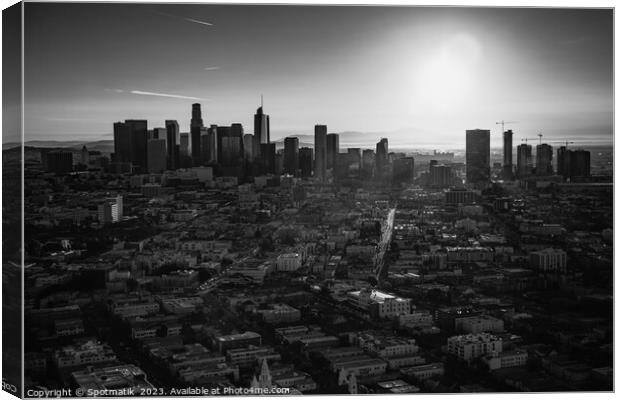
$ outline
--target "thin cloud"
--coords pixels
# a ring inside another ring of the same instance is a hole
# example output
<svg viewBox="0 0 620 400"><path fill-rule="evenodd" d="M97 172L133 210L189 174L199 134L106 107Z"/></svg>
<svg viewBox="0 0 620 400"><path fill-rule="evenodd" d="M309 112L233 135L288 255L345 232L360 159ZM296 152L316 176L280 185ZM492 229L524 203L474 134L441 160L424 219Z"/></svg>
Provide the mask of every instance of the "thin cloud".
<svg viewBox="0 0 620 400"><path fill-rule="evenodd" d="M194 19L190 18L184 18L184 20L195 23L209 26L213 26L213 24L208 22Z"/></svg>
<svg viewBox="0 0 620 400"><path fill-rule="evenodd" d="M113 88L104 88L104 91L118 93L123 93L124 91L125 90Z"/></svg>
<svg viewBox="0 0 620 400"><path fill-rule="evenodd" d="M218 66L215 66L211 67L205 67L204 70L209 71L213 71L218 70L221 68Z"/></svg>
<svg viewBox="0 0 620 400"><path fill-rule="evenodd" d="M132 90L128 93L139 95L152 96L162 97L173 98L181 99L194 100L198 100L205 101L209 99L181 95L173 94L159 93L153 92L134 90Z"/></svg>
<svg viewBox="0 0 620 400"><path fill-rule="evenodd" d="M183 17L167 13L161 12L152 12L155 14L164 16L176 19L182 20L193 23L208 26L214 26L214 24L209 22L204 21L186 17Z"/></svg>

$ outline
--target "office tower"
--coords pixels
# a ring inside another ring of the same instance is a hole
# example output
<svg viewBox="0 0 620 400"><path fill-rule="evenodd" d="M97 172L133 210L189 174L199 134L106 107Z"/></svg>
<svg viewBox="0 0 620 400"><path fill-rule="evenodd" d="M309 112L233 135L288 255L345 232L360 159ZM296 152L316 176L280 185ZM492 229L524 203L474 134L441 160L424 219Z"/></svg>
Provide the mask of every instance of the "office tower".
<svg viewBox="0 0 620 400"><path fill-rule="evenodd" d="M220 165L224 167L239 167L243 165L243 128L241 124L235 123L228 127L217 127L217 160Z"/></svg>
<svg viewBox="0 0 620 400"><path fill-rule="evenodd" d="M546 176L553 175L552 156L553 156L552 147L549 145L544 143L536 146L536 175L541 176Z"/></svg>
<svg viewBox="0 0 620 400"><path fill-rule="evenodd" d="M512 148L513 134L512 130L508 130L503 133L503 175L504 179L513 179L513 173Z"/></svg>
<svg viewBox="0 0 620 400"><path fill-rule="evenodd" d="M333 176L340 178L344 178L348 177L349 173L350 165L350 155L347 153L336 153L335 163L333 169Z"/></svg>
<svg viewBox="0 0 620 400"><path fill-rule="evenodd" d="M149 173L160 173L166 170L166 159L167 155L166 148L166 139L152 139L148 141L148 147L147 152L148 156L148 160L147 164Z"/></svg>
<svg viewBox="0 0 620 400"><path fill-rule="evenodd" d="M382 138L376 145L375 163L376 165L376 176L382 176L385 174L388 164L388 138Z"/></svg>
<svg viewBox="0 0 620 400"><path fill-rule="evenodd" d="M53 150L45 153L45 159L44 163L46 167L47 172L51 172L57 174L64 174L69 173L73 171L73 156L72 152L68 151L60 150Z"/></svg>
<svg viewBox="0 0 620 400"><path fill-rule="evenodd" d="M490 131L488 130L475 129L475 130L466 130L466 176L468 183L485 183L489 181L490 177Z"/></svg>
<svg viewBox="0 0 620 400"><path fill-rule="evenodd" d="M339 153L339 135L334 133L326 135L326 168L329 169L335 168L337 164L336 163L337 154Z"/></svg>
<svg viewBox="0 0 620 400"><path fill-rule="evenodd" d="M98 206L98 219L100 224L106 224L119 222L123 216L123 200L122 196L115 196L117 197L105 198Z"/></svg>
<svg viewBox="0 0 620 400"><path fill-rule="evenodd" d="M154 128L151 132L149 139L165 139L167 134L167 129L165 128Z"/></svg>
<svg viewBox="0 0 620 400"><path fill-rule="evenodd" d="M148 139L147 120L125 120L125 124L128 125L131 132L131 158L130 160L133 165L137 167L138 172L145 172L147 169L147 145Z"/></svg>
<svg viewBox="0 0 620 400"><path fill-rule="evenodd" d="M326 144L327 129L326 125L315 125L314 149L315 155L315 161L314 176L321 181L325 181L326 177L326 173L327 163L326 159L327 143Z"/></svg>
<svg viewBox="0 0 620 400"><path fill-rule="evenodd" d="M360 172L361 168L362 157L361 150L360 148L348 148L347 151L347 155L348 153L350 162L349 160L350 165L352 165L354 170L358 173Z"/></svg>
<svg viewBox="0 0 620 400"><path fill-rule="evenodd" d="M140 171L146 171L147 157L147 149L148 133L146 120L125 120L125 122L120 122L114 123L114 146L115 148L114 159L116 163L131 163Z"/></svg>
<svg viewBox="0 0 620 400"><path fill-rule="evenodd" d="M87 166L89 163L89 153L85 145L82 148L81 152L80 163Z"/></svg>
<svg viewBox="0 0 620 400"><path fill-rule="evenodd" d="M132 146L131 148L132 140L131 127L127 124L123 122L117 122L113 124L114 132L114 161L118 163L127 162L131 162Z"/></svg>
<svg viewBox="0 0 620 400"><path fill-rule="evenodd" d="M276 151L275 158L275 174L279 176L283 174L284 172L284 161L283 150L281 149Z"/></svg>
<svg viewBox="0 0 620 400"><path fill-rule="evenodd" d="M165 120L166 130L166 136L167 158L167 169L172 170L176 170L179 166L179 156L177 148L177 137L179 134L179 126L177 120Z"/></svg>
<svg viewBox="0 0 620 400"><path fill-rule="evenodd" d="M244 134L243 139L244 154L244 158L246 162L250 162L254 159L253 151L255 147L254 142L254 135L252 134Z"/></svg>
<svg viewBox="0 0 620 400"><path fill-rule="evenodd" d="M260 143L261 165L261 172L264 174L275 174L276 170L276 143Z"/></svg>
<svg viewBox="0 0 620 400"><path fill-rule="evenodd" d="M299 151L299 166L301 171L301 175L304 179L312 176L313 159L313 149L308 147L302 147Z"/></svg>
<svg viewBox="0 0 620 400"><path fill-rule="evenodd" d="M188 156L189 154L189 133L185 132L184 133L180 133L179 138L179 144L180 154L183 156Z"/></svg>
<svg viewBox="0 0 620 400"><path fill-rule="evenodd" d="M413 183L414 177L414 157L403 157L394 159L393 168L393 183L400 184L404 183L409 184Z"/></svg>
<svg viewBox="0 0 620 400"><path fill-rule="evenodd" d="M571 180L575 178L582 178L589 177L591 173L590 168L590 152L585 150L576 150L572 151L567 151L568 155L568 161L569 167L568 176Z"/></svg>
<svg viewBox="0 0 620 400"><path fill-rule="evenodd" d="M569 177L569 156L568 151L566 146L560 146L557 150L557 159L556 164L557 162L556 168L557 174L565 178Z"/></svg>
<svg viewBox="0 0 620 400"><path fill-rule="evenodd" d="M209 129L203 126L200 130L201 139L200 146L201 156L200 154L202 166L208 164L212 161L211 152L212 144L210 140L212 136L210 136Z"/></svg>
<svg viewBox="0 0 620 400"><path fill-rule="evenodd" d="M263 113L262 96L261 97L261 106L257 110L254 116L254 134L259 144L263 144L270 143L270 125L269 116Z"/></svg>
<svg viewBox="0 0 620 400"><path fill-rule="evenodd" d="M429 171L429 186L437 188L443 188L448 187L452 184L453 176L451 167L442 164L438 164L436 160L432 160ZM435 161L435 163L432 162Z"/></svg>
<svg viewBox="0 0 620 400"><path fill-rule="evenodd" d="M284 148L283 171L289 174L296 175L299 168L299 139L296 137L288 137L284 139Z"/></svg>
<svg viewBox="0 0 620 400"><path fill-rule="evenodd" d="M519 178L523 178L531 175L532 171L532 145L522 144L517 147L517 174Z"/></svg>
<svg viewBox="0 0 620 400"><path fill-rule="evenodd" d="M362 175L367 178L374 176L375 156L375 152L370 149L365 149L362 153Z"/></svg>
<svg viewBox="0 0 620 400"><path fill-rule="evenodd" d="M192 161L193 166L198 166L202 165L201 140L201 128L204 128L201 112L201 105L197 103L192 104L192 116L190 126L191 143Z"/></svg>
<svg viewBox="0 0 620 400"><path fill-rule="evenodd" d="M218 137L218 133L219 127L213 123L207 130L207 134L206 138L202 137L201 136L201 140L206 140L206 144L203 146L206 146L206 152L204 153L206 158L204 161L205 164L214 164L219 162Z"/></svg>

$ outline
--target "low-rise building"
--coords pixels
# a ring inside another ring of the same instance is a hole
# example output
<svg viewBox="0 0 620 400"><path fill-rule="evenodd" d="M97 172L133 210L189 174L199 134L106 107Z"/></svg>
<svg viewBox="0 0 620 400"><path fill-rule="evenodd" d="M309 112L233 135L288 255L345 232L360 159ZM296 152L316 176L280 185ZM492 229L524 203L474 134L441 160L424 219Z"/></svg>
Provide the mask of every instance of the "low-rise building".
<svg viewBox="0 0 620 400"><path fill-rule="evenodd" d="M452 354L463 360L468 361L490 354L496 354L502 352L502 340L496 336L486 333L480 333L476 334L472 334L453 336L447 339L447 349L448 353Z"/></svg>

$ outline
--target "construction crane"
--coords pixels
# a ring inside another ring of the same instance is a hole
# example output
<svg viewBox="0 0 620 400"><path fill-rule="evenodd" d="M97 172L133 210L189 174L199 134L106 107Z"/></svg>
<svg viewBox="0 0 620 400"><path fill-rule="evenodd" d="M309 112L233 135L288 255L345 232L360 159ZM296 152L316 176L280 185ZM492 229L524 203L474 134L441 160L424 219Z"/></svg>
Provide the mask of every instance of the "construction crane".
<svg viewBox="0 0 620 400"><path fill-rule="evenodd" d="M517 122L519 121L507 121L501 120L503 121L496 122L496 125L501 125L502 127L502 134L505 130L505 124L519 123Z"/></svg>
<svg viewBox="0 0 620 400"><path fill-rule="evenodd" d="M576 142L572 141L567 141L568 140L564 141L553 141L549 143L562 143L564 144L567 149L569 144L573 144Z"/></svg>

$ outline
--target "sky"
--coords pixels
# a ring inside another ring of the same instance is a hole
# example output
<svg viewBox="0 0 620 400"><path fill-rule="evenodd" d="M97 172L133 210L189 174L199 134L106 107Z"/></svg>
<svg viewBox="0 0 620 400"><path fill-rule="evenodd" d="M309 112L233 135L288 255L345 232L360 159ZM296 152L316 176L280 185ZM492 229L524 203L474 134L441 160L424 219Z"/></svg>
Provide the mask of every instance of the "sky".
<svg viewBox="0 0 620 400"><path fill-rule="evenodd" d="M263 94L265 112L270 115L272 138L312 133L315 124L327 124L329 132L362 131L372 138L388 137L392 146L464 146L466 129L491 129L492 146L501 144L501 120L516 121L505 125L515 132L515 142L543 133L543 141L611 141L613 129L613 17L610 9L489 8L352 6L297 6L174 4L59 4L25 3L25 123L25 140L99 140L112 138L112 123L126 119L148 119L149 128L164 126L164 119L178 119L182 132L189 130L192 102L202 104L204 124L228 125L234 122L242 123L246 133L253 133L253 116Z"/></svg>

